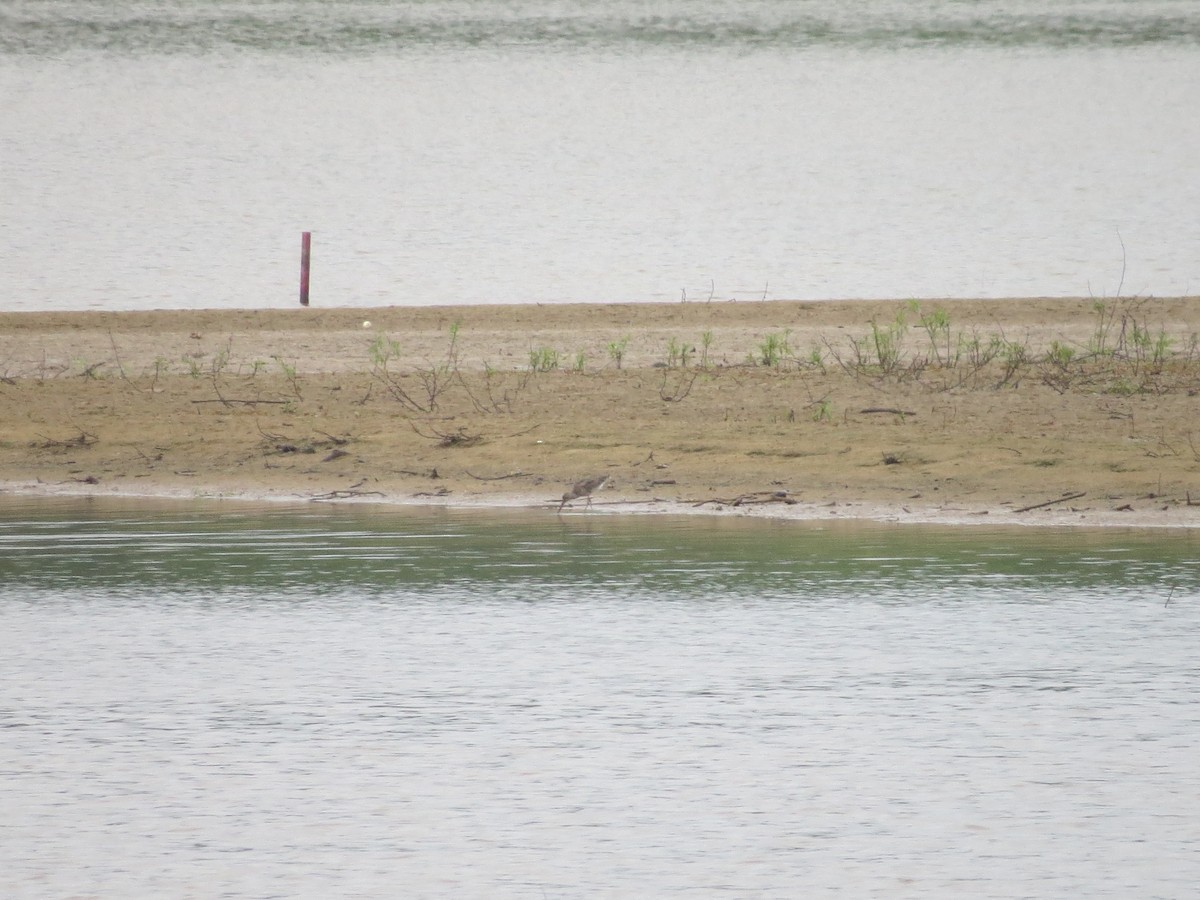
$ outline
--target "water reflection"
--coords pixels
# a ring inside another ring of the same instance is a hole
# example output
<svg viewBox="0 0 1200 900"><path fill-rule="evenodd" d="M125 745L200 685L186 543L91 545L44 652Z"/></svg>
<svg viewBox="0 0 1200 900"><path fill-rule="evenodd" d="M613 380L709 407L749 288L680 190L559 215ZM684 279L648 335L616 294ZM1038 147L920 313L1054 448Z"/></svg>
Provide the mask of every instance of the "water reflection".
<svg viewBox="0 0 1200 900"><path fill-rule="evenodd" d="M133 592L162 588L326 591L352 586L373 591L418 588L460 592L486 588L491 598L511 593L526 600L560 591L615 590L666 597L724 598L811 595L814 599L851 596L906 603L921 597L965 599L1005 591L1051 600L1059 589L1154 592L1195 587L1195 533L1092 532L748 521L710 517L558 517L540 512L469 510L421 510L358 506L267 509L226 504L124 506L117 501L0 501L0 583L54 591L74 586Z"/></svg>

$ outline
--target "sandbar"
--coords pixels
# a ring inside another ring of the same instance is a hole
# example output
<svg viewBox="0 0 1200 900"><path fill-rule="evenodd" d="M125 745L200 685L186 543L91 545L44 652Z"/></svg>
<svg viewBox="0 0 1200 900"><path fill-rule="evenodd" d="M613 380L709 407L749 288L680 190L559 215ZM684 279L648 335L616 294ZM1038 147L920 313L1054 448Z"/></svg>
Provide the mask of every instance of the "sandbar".
<svg viewBox="0 0 1200 900"><path fill-rule="evenodd" d="M577 480L608 474L604 490L566 504L562 515L656 512L994 525L1200 527L1200 297L584 304L0 313L0 498L6 493L535 507L554 512Z"/></svg>

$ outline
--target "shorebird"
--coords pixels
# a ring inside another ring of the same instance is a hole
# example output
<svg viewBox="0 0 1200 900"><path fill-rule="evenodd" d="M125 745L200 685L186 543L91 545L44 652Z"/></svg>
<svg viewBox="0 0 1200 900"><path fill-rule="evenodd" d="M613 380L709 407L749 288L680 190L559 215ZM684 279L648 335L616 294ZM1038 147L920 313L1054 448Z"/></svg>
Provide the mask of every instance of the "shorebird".
<svg viewBox="0 0 1200 900"><path fill-rule="evenodd" d="M567 502L583 497L587 497L587 508L591 505L593 492L602 488L609 480L609 475L601 475L576 482L570 490L563 494L558 510L561 511Z"/></svg>

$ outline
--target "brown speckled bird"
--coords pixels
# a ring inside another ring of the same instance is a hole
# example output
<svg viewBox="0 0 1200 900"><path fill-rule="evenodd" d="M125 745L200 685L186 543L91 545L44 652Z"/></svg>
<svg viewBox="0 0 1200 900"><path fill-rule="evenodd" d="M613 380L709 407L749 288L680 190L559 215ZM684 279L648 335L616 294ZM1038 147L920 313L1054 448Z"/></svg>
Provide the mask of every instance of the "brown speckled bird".
<svg viewBox="0 0 1200 900"><path fill-rule="evenodd" d="M587 498L587 507L590 507L593 493L603 487L609 480L609 475L602 475L580 481L574 484L570 491L564 493L558 509L561 511L567 502L583 497Z"/></svg>

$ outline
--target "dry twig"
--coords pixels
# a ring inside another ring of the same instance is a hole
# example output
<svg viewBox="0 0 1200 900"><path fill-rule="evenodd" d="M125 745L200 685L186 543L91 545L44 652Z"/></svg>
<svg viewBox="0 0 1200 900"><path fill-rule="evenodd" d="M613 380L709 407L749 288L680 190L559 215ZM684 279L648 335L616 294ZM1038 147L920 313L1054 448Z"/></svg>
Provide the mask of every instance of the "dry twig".
<svg viewBox="0 0 1200 900"><path fill-rule="evenodd" d="M1061 497L1030 505L1013 511L1015 513L1022 513L1052 505L1077 499L1086 495L1087 491L1082 491L1067 494Z"/></svg>

